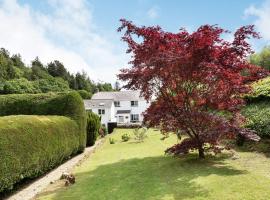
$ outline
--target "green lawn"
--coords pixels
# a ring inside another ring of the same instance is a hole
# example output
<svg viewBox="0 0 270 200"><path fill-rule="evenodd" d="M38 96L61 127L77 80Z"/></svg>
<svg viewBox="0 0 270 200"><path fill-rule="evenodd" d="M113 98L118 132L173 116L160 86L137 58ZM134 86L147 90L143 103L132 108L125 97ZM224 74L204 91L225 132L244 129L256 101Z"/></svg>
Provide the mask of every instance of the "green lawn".
<svg viewBox="0 0 270 200"><path fill-rule="evenodd" d="M136 143L133 139L125 143L120 140L122 133L130 133L133 137L132 130L119 129L115 131L115 134L108 136L117 139L116 144L109 144L108 138L103 146L98 150L80 166L75 169L76 182L73 186L67 187L63 187L62 181L52 184L46 191L39 195L38 199L43 200L62 200L66 199L75 200L141 200L145 199L158 200L202 199L207 200L255 200L268 200L270 197L270 159L266 154L244 151L237 152L240 158L235 160L225 155L213 158L208 157L206 160L199 160L193 155L186 156L185 158L177 158L164 155L164 150L169 146L177 142L176 138L172 136L164 141L159 139L162 137L158 131L152 130L148 131L149 137L142 143Z"/></svg>

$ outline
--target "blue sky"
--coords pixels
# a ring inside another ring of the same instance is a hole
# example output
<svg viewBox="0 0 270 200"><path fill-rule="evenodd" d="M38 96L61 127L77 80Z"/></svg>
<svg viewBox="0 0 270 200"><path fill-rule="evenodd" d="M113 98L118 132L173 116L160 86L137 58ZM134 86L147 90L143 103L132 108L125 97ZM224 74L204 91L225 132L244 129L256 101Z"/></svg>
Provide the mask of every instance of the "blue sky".
<svg viewBox="0 0 270 200"><path fill-rule="evenodd" d="M0 31L5 33L0 40L0 45L6 48L12 53L21 53L26 62L30 64L30 60L37 56L45 63L55 59L62 61L70 71L74 72L83 70L87 72L91 78L95 80L105 81L113 83L116 79L115 75L119 69L125 66L129 59L129 56L125 54L126 46L120 40L121 34L116 32L120 18L125 18L134 22L139 25L159 25L167 31L177 32L180 27L184 27L191 31L196 30L200 25L207 24L217 24L226 29L233 31L240 26L250 24L255 24L263 39L251 42L255 50L259 50L270 41L270 0L155 0L58 0L0 0ZM230 39L230 35L226 38Z"/></svg>

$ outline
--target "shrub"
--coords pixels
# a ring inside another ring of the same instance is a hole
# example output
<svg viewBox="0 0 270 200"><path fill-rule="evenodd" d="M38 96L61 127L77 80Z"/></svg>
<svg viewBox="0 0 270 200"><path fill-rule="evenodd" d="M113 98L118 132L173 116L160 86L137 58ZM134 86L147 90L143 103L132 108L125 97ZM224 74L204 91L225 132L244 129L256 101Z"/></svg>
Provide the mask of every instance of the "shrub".
<svg viewBox="0 0 270 200"><path fill-rule="evenodd" d="M61 116L51 116L17 115L13 116L0 117L0 193L4 191L12 189L14 184L24 179L28 179L36 177L58 165L70 156L78 151L80 145L78 137L79 127L75 121L67 117Z"/></svg>
<svg viewBox="0 0 270 200"><path fill-rule="evenodd" d="M39 89L42 93L53 92L62 92L70 90L69 86L67 81L66 81L61 78L51 78L47 79L40 79L33 82Z"/></svg>
<svg viewBox="0 0 270 200"><path fill-rule="evenodd" d="M86 128L87 136L87 140L86 144L87 146L91 146L94 145L99 133L99 130L101 126L100 117L94 113L92 112L87 112L87 124Z"/></svg>
<svg viewBox="0 0 270 200"><path fill-rule="evenodd" d="M15 79L3 82L0 87L0 93L3 94L23 94L27 93L32 94L40 93L55 92L60 92L69 91L70 89L67 81L66 81L61 78L57 78L39 79L35 81L30 81L24 78L20 78L22 79Z"/></svg>
<svg viewBox="0 0 270 200"><path fill-rule="evenodd" d="M265 78L253 83L251 86L252 88L252 92L249 94L245 96L249 103L253 102L257 102L263 100L269 100L270 98L270 77L266 77L268 78Z"/></svg>
<svg viewBox="0 0 270 200"><path fill-rule="evenodd" d="M16 95L18 94L6 95L0 95L0 116L13 115L56 115L65 116L70 118L76 121L79 128L77 132L79 143L79 148L78 146L79 151L83 151L86 145L86 118L84 106L83 102L81 98L77 92L69 92L67 93L57 93L35 94L24 94Z"/></svg>
<svg viewBox="0 0 270 200"><path fill-rule="evenodd" d="M127 134L123 134L121 137L123 142L127 142L130 138L131 137Z"/></svg>
<svg viewBox="0 0 270 200"><path fill-rule="evenodd" d="M144 140L147 136L147 128L140 128L142 129L137 128L135 130L134 128L133 134L134 132L135 140L137 140L139 142L143 142Z"/></svg>
<svg viewBox="0 0 270 200"><path fill-rule="evenodd" d="M85 90L77 90L77 91L82 98L83 99L91 99L92 95L91 93Z"/></svg>
<svg viewBox="0 0 270 200"><path fill-rule="evenodd" d="M242 110L242 114L245 116L247 121L246 122L245 127L255 130L260 137L270 137L270 103L261 101L262 102L253 103L248 105Z"/></svg>
<svg viewBox="0 0 270 200"><path fill-rule="evenodd" d="M114 140L116 139L110 138L109 139L109 143L111 144L115 144L116 141Z"/></svg>
<svg viewBox="0 0 270 200"><path fill-rule="evenodd" d="M5 94L15 94L32 93L40 93L41 91L33 82L26 80L28 79L22 78L20 79L15 79L8 81L4 82L1 87L0 89L1 89L0 93Z"/></svg>

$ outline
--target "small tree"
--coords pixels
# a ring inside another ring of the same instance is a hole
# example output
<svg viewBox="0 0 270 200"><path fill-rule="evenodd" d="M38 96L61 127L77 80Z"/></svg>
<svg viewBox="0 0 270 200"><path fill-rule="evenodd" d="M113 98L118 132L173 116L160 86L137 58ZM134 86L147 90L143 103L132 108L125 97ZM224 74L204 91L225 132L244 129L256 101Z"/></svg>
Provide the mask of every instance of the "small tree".
<svg viewBox="0 0 270 200"><path fill-rule="evenodd" d="M258 79L265 76L266 72L262 69L246 62L246 57L252 52L250 46L245 40L250 37L259 38L253 26L248 26L242 27L236 31L232 42L225 41L221 38L221 34L228 32L216 26L205 25L200 27L197 31L190 33L183 29L176 33L165 32L159 27L137 27L131 22L125 20L121 20L122 26L118 29L119 31L126 30L122 38L128 45L127 53L133 53L133 59L129 62L133 67L126 69L122 69L119 75L119 79L126 82L125 88L130 89L137 89L141 90L141 94L148 100L155 96L155 100L147 110L145 114L145 120L152 126L161 126L161 130L180 133L189 136L165 151L177 155L186 154L191 150L198 150L200 158L204 158L206 149L216 152L220 152L219 143L221 139L228 138L235 138L238 133L246 138L258 141L259 137L252 131L241 127L242 118L239 112L241 107L244 105L244 100L240 97L251 90L247 83ZM134 39L133 36L139 36L139 40Z"/></svg>
<svg viewBox="0 0 270 200"><path fill-rule="evenodd" d="M136 140L139 142L143 142L144 140L147 136L146 132L147 134L147 127L146 129L145 127L140 129L138 128L134 129L133 132L135 137L135 141Z"/></svg>
<svg viewBox="0 0 270 200"><path fill-rule="evenodd" d="M101 126L100 117L94 113L92 112L87 112L87 141L86 145L89 146L90 146L94 145L99 133L99 130Z"/></svg>

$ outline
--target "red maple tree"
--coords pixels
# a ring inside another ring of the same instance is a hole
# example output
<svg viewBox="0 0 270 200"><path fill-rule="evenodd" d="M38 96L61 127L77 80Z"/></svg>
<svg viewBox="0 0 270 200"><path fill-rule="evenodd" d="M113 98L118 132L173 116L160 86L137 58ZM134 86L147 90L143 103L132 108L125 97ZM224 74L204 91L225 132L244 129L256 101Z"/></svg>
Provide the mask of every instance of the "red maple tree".
<svg viewBox="0 0 270 200"><path fill-rule="evenodd" d="M247 83L256 80L265 76L266 72L262 69L248 63L246 59L252 51L250 46L246 39L251 38L259 38L259 36L254 30L254 26L245 26L238 29L234 34L234 40L230 42L223 40L221 35L229 32L217 26L205 25L200 27L197 31L190 33L183 28L177 33L165 32L159 26L153 27L138 27L128 20L120 20L122 24L118 31L124 31L123 39L128 45L127 53L132 53L131 67L122 69L119 75L119 79L126 82L125 88L130 89L139 89L144 97L148 100L155 99L145 113L145 121L151 126L159 126L162 131L170 131L187 135L181 142L166 150L166 153L170 153L178 155L186 154L192 150L198 150L200 158L204 158L206 149L208 151L220 152L220 141L225 138L233 138L238 134L252 140L259 140L260 138L251 130L241 127L241 123L243 119L240 114L240 109L244 104L244 100L240 97L251 90Z"/></svg>

